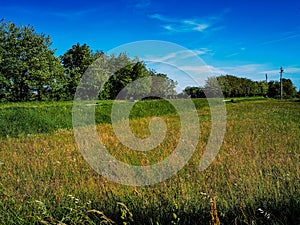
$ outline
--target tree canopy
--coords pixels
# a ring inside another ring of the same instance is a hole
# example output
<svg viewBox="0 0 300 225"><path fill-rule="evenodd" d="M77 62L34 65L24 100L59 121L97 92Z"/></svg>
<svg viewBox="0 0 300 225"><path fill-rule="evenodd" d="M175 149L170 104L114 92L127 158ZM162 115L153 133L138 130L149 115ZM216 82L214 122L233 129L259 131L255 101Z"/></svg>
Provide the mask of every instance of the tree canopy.
<svg viewBox="0 0 300 225"><path fill-rule="evenodd" d="M63 78L64 72L58 58L54 56L54 50L50 49L51 44L50 37L43 34L37 34L32 26L24 26L18 27L14 24L10 22L4 22L3 19L0 23L0 99L8 101L26 101L34 99L43 100L55 96L60 90L60 82Z"/></svg>

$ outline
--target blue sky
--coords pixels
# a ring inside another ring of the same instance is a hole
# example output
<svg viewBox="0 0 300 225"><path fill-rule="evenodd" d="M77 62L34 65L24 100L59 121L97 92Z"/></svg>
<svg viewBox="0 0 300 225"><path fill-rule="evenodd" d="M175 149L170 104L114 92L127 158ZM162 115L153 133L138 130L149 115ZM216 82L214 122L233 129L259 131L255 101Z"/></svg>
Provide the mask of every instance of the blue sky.
<svg viewBox="0 0 300 225"><path fill-rule="evenodd" d="M34 26L37 32L50 35L53 43L52 47L56 49L56 55L60 55L77 43L86 43L94 50L102 50L106 52L120 45L132 42L146 40L161 40L175 43L191 50L203 60L214 75L229 74L249 78L255 80L264 80L267 72L270 80L278 80L280 65L285 69L284 77L292 79L298 90L300 85L300 1L290 0L281 1L265 0L240 1L232 0L223 1L219 0L201 1L190 0L180 1L137 0L102 1L37 1L22 1L13 0L0 2L0 17L18 24L30 24ZM160 52L160 56L168 57L170 52ZM196 64L194 69L198 70Z"/></svg>

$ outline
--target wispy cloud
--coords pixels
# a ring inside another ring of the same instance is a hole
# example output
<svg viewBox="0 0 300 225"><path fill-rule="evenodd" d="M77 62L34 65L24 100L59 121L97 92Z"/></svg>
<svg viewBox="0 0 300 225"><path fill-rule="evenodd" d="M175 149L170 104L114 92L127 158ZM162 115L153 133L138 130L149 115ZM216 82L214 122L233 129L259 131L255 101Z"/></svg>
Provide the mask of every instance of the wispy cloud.
<svg viewBox="0 0 300 225"><path fill-rule="evenodd" d="M151 4L151 0L129 0L127 4L128 4L132 7L136 9L144 9L150 6Z"/></svg>
<svg viewBox="0 0 300 225"><path fill-rule="evenodd" d="M287 40L292 39L298 37L300 37L300 27L298 27L298 28L292 31L288 31L283 33L282 36L275 39L269 40L261 43L262 47L264 45L272 44Z"/></svg>
<svg viewBox="0 0 300 225"><path fill-rule="evenodd" d="M150 18L159 20L163 22L176 22L176 20L174 19L168 18L160 14L157 13L149 15Z"/></svg>
<svg viewBox="0 0 300 225"><path fill-rule="evenodd" d="M191 73L191 72L196 73L198 73L200 75L204 75L208 77L214 76L218 76L225 73L223 70L212 65L202 65L198 66L184 66L180 67L181 69Z"/></svg>
<svg viewBox="0 0 300 225"><path fill-rule="evenodd" d="M185 18L181 19L169 17L167 17L161 14L155 14L149 15L149 18L158 20L162 22L164 22L163 23L162 27L167 30L171 32L203 32L214 25L216 18L208 18L204 19L194 18Z"/></svg>
<svg viewBox="0 0 300 225"><path fill-rule="evenodd" d="M288 74L286 75L293 74L300 74L300 68L298 67L286 67L288 68L284 68L284 74ZM273 75L274 75L278 76L280 69L279 71L279 67L277 70L271 69L273 70L266 70L260 73L268 74Z"/></svg>
<svg viewBox="0 0 300 225"><path fill-rule="evenodd" d="M156 70L160 72L165 73L172 79L177 81L179 89L177 90L181 90L188 86L204 86L205 82L208 77L217 76L223 73L220 69L210 65L207 65L201 58L202 55L212 54L211 50L207 48L201 48L194 50L180 50L175 52L171 52L157 56L147 56L147 65Z"/></svg>
<svg viewBox="0 0 300 225"><path fill-rule="evenodd" d="M228 66L217 66L218 62L206 64L203 60L195 60L195 56L201 57L202 55L211 54L211 50L206 48L190 51L190 50L173 52L157 57L148 57L149 60L158 63L153 67L158 71L166 73L173 79L177 81L181 89L187 86L193 86L198 85L203 86L208 77L214 76L227 75L227 74L258 81L265 80L265 75L267 72L269 80L279 80L279 67L277 68L270 64L246 63L242 64L242 61L237 65L234 63L227 62ZM292 66L284 66L285 74L284 72L285 78L291 79L296 86L300 88L300 80L299 76L300 72L300 66L296 65ZM239 51L243 51L246 49L242 46Z"/></svg>
<svg viewBox="0 0 300 225"><path fill-rule="evenodd" d="M245 65L228 66L220 67L220 70L224 71L223 75L228 74L237 76L241 76L254 79L258 79L264 72L264 71L269 70L267 69L271 67L270 66L266 64L243 64Z"/></svg>
<svg viewBox="0 0 300 225"><path fill-rule="evenodd" d="M202 17L179 18L167 16L163 15L164 14L157 13L149 15L149 18L158 20L162 23L162 27L167 30L171 32L203 32L208 30L213 31L217 31L225 28L225 26L223 25L218 24L221 20L222 21L225 15L230 12L230 8L227 8L217 15ZM217 27L216 24L217 24L219 25Z"/></svg>
<svg viewBox="0 0 300 225"><path fill-rule="evenodd" d="M210 54L213 52L210 49L206 48L199 48L201 49L191 50L185 50L174 52L169 53L165 55L159 57L157 56L147 56L147 59L154 62L170 63L183 61L190 58Z"/></svg>
<svg viewBox="0 0 300 225"><path fill-rule="evenodd" d="M230 58L241 54L241 52L245 51L247 49L244 47L240 47L237 51L237 52L232 53L225 56L226 58Z"/></svg>
<svg viewBox="0 0 300 225"><path fill-rule="evenodd" d="M236 56L240 54L239 52L236 52L225 56L226 58L230 58Z"/></svg>
<svg viewBox="0 0 300 225"><path fill-rule="evenodd" d="M277 39L268 41L261 43L261 45L266 45L275 43L287 40L298 37L300 37L300 34L295 34L293 35L288 36L281 38Z"/></svg>

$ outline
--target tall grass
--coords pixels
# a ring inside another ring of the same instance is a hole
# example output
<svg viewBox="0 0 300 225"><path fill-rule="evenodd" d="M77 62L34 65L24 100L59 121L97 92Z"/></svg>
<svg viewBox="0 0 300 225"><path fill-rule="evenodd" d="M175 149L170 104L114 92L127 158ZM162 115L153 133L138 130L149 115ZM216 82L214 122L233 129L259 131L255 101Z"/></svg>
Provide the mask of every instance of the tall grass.
<svg viewBox="0 0 300 225"><path fill-rule="evenodd" d="M213 215L223 224L300 224L300 218L300 150L300 103L269 101L259 101L255 102L227 103L227 132L219 154L211 166L200 174L198 170L199 161L209 135L211 123L207 106L198 107L198 112L201 123L201 135L195 154L186 166L176 175L164 182L146 187L133 187L112 183L92 170L82 156L74 140L72 130L60 129L47 133L36 133L14 137L9 136L0 139L0 224L108 224L112 223L121 224L209 224ZM163 113L168 126L168 132L165 140L160 147L145 154L127 149L116 139L110 124L101 124L97 126L101 140L118 159L135 165L150 165L165 158L176 146L180 129L180 122L177 115ZM135 135L142 137L149 135L147 125L151 118L137 117L130 122ZM56 111L62 110L58 105ZM166 104L157 102L152 104Z"/></svg>
<svg viewBox="0 0 300 225"><path fill-rule="evenodd" d="M54 132L59 129L72 129L72 109L73 105L72 102L30 102L28 103L12 103L0 104L0 137L17 137L21 135L44 133ZM165 100L154 100L150 101L140 101L136 103L132 102L119 102L116 104L121 104L134 105L130 116L131 119L165 115L176 114L176 111L172 105ZM100 124L111 123L111 112L113 101L98 101L95 107L96 117L96 124ZM205 99L194 100L195 106L198 110L204 107L207 107L208 103Z"/></svg>

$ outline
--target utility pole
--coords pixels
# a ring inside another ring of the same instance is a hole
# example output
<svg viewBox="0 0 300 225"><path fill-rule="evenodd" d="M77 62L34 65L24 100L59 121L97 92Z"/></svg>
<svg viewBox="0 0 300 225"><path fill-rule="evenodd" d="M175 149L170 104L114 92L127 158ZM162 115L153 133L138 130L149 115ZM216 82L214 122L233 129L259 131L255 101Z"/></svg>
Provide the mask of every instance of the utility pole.
<svg viewBox="0 0 300 225"><path fill-rule="evenodd" d="M282 82L282 74L284 71L282 67L280 67L280 98L282 101L282 97L283 93L282 94L283 90L283 88L282 85L283 87Z"/></svg>
<svg viewBox="0 0 300 225"><path fill-rule="evenodd" d="M265 74L266 82L268 85L268 74L267 73Z"/></svg>

